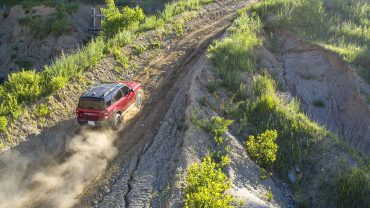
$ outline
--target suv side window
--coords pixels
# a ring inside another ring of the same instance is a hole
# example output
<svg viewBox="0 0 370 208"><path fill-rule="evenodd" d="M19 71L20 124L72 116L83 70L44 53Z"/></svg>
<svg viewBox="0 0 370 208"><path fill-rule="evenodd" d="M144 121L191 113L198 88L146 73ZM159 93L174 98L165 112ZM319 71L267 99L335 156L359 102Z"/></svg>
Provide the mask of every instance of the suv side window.
<svg viewBox="0 0 370 208"><path fill-rule="evenodd" d="M123 86L122 90L125 97L127 94L128 94L130 90L128 86Z"/></svg>
<svg viewBox="0 0 370 208"><path fill-rule="evenodd" d="M122 88L121 90L120 88L117 92L117 93L114 98L114 102L116 102L122 98L123 96Z"/></svg>
<svg viewBox="0 0 370 208"><path fill-rule="evenodd" d="M113 96L112 95L108 95L105 99L106 104L106 108L110 106L111 106L112 102L112 99L114 103Z"/></svg>

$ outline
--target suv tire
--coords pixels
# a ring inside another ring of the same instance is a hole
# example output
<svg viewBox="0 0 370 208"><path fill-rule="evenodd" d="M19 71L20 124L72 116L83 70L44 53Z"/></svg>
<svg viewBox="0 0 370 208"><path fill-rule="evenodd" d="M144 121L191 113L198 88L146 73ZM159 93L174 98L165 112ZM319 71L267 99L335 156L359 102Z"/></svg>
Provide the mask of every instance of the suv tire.
<svg viewBox="0 0 370 208"><path fill-rule="evenodd" d="M137 107L141 107L142 105L143 94L143 90L139 90L137 93L135 103Z"/></svg>
<svg viewBox="0 0 370 208"><path fill-rule="evenodd" d="M113 118L112 124L112 128L115 130L119 129L121 122L122 117L120 113L116 112Z"/></svg>

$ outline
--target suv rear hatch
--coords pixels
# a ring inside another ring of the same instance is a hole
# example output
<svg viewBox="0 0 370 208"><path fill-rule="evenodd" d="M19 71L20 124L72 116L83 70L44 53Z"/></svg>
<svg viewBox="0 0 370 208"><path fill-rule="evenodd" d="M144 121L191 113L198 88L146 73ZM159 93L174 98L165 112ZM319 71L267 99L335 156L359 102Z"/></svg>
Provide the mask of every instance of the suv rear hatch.
<svg viewBox="0 0 370 208"><path fill-rule="evenodd" d="M78 119L80 119L90 121L95 121L107 118L108 115L106 110L105 109L105 102L103 98L87 98L81 97L78 104L78 108L76 110L76 114Z"/></svg>

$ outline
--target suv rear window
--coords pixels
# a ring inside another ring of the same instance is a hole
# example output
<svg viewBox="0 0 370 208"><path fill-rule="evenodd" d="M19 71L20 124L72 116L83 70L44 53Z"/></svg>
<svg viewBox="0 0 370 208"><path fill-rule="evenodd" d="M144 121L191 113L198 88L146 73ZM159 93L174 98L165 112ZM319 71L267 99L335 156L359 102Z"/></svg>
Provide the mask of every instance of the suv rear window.
<svg viewBox="0 0 370 208"><path fill-rule="evenodd" d="M78 106L79 108L90 109L105 109L105 104L103 99L99 99L85 98L80 98Z"/></svg>

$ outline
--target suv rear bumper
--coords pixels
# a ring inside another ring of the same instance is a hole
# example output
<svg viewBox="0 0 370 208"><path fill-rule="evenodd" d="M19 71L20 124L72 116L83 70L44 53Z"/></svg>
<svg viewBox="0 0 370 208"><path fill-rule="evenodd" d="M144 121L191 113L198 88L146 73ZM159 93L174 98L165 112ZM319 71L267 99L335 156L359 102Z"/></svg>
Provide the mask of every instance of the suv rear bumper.
<svg viewBox="0 0 370 208"><path fill-rule="evenodd" d="M99 120L90 122L88 120L82 119L77 119L78 124L81 126L88 126L95 127L104 126L111 125L112 123L112 121L107 119L108 120ZM91 123L93 122L93 124Z"/></svg>

